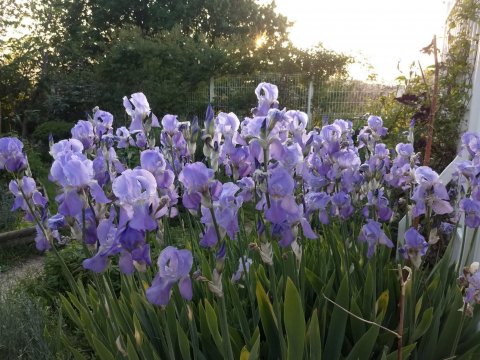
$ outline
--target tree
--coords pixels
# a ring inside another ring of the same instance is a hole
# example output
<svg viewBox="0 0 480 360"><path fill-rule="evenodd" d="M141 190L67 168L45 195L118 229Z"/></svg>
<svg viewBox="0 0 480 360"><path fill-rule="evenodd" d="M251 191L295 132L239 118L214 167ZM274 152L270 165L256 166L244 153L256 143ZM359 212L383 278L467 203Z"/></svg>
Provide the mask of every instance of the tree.
<svg viewBox="0 0 480 360"><path fill-rule="evenodd" d="M149 97L155 110L184 113L185 93L194 89L213 75L232 74L246 74L259 71L293 73L303 72L308 76L327 78L335 74L344 73L349 58L329 51L320 46L310 51L296 49L288 40L289 23L285 16L276 13L274 3L262 6L251 0L47 0L25 0L19 8L25 18L30 18L30 34L18 42L6 61L0 62L1 71L11 77L0 88L0 98L7 96L9 102L29 105L20 108L36 109L44 120L75 119L84 118L84 112L99 104L118 114L123 110L117 99L134 91L144 91ZM10 91L20 68L27 68L28 86L21 90L19 85ZM12 106L11 113L18 114L19 106ZM28 52L30 57L20 56Z"/></svg>

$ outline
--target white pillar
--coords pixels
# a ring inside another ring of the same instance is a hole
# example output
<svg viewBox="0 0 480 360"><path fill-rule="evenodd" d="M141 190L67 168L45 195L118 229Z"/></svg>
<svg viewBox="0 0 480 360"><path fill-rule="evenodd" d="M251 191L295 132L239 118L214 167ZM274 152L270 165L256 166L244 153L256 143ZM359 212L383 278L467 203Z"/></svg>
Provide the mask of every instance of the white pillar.
<svg viewBox="0 0 480 360"><path fill-rule="evenodd" d="M212 77L210 78L209 93L209 101L212 105L214 100L215 95L214 82L214 77Z"/></svg>
<svg viewBox="0 0 480 360"><path fill-rule="evenodd" d="M313 119L312 118L312 111L311 111L313 95L314 92L313 79L310 79L309 84L308 92L307 105L307 113L309 121L309 127L311 128L313 124L312 123Z"/></svg>

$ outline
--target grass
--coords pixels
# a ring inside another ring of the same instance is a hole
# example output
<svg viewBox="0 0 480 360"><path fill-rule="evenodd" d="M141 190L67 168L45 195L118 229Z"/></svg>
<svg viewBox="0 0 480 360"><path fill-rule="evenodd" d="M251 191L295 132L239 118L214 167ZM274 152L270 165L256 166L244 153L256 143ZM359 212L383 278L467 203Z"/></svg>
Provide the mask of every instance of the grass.
<svg viewBox="0 0 480 360"><path fill-rule="evenodd" d="M24 293L20 292L10 292L0 298L0 358L5 359L54 359L44 335L44 331L47 321L45 311L36 301Z"/></svg>

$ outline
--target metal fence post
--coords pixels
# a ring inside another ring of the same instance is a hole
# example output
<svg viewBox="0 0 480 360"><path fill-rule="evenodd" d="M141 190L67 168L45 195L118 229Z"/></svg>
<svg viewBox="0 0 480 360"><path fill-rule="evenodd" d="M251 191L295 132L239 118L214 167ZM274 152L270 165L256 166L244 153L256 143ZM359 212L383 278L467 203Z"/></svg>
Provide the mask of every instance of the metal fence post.
<svg viewBox="0 0 480 360"><path fill-rule="evenodd" d="M312 113L311 106L312 108L313 91L314 93L313 79L310 79L309 84L308 92L307 105L307 113L309 121L309 124L312 124Z"/></svg>
<svg viewBox="0 0 480 360"><path fill-rule="evenodd" d="M215 95L214 82L214 77L212 77L210 78L209 93L209 101L212 105L214 100Z"/></svg>

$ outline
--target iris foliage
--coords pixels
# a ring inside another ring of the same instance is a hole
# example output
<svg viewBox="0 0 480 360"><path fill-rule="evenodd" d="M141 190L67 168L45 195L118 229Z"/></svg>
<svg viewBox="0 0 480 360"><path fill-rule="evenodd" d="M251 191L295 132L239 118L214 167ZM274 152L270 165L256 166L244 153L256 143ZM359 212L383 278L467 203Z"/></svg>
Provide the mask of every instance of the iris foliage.
<svg viewBox="0 0 480 360"><path fill-rule="evenodd" d="M259 105L241 122L234 113L216 113L208 106L202 130L197 120L181 123L176 115L167 114L160 120L152 111L144 94L136 93L122 100L131 125L114 129L112 114L95 108L87 120L79 120L71 132L72 138L49 144L53 161L49 179L58 185L58 214L49 214L47 198L32 178L21 141L13 138L0 138L0 166L13 177L9 187L15 197L14 210L21 209L37 227L37 250L58 253L58 248L75 240L84 246L83 267L93 272L92 283L77 282L63 262L62 268L72 290L61 299L63 309L74 324L83 330L91 348L101 359L177 359L255 358L288 359L445 358L455 356L474 359L480 352L479 315L474 306L480 302L480 274L477 261L459 270L472 260L472 249L456 237L464 214L466 227L477 229L480 224L480 188L477 181L480 170L480 134L466 133L462 139L465 161L461 163L449 190L432 168L420 166L413 145L413 127L405 141L391 151L380 141L388 133L380 117L372 116L358 134L354 134L351 122L342 119L310 130L307 114L279 107L277 86L263 82L255 89ZM408 229L402 241L397 242L398 220L406 213ZM61 340L77 359L85 358L65 337ZM109 272L121 271L120 285L113 286ZM460 260L452 262L453 247L460 248ZM424 260L428 254L437 259L431 263Z"/></svg>

